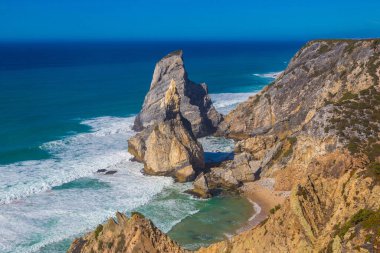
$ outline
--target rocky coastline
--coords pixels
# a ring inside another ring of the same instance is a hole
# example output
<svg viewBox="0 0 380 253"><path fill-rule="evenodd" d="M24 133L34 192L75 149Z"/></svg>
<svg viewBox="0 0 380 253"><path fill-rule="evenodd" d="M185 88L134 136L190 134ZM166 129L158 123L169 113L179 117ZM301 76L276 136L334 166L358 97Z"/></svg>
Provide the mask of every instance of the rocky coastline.
<svg viewBox="0 0 380 253"><path fill-rule="evenodd" d="M183 64L182 51L176 51L166 56L157 63L150 88L141 111L136 118L134 127L139 133L129 141L129 150L136 160L143 163L145 174L171 176L180 182L193 181L193 188L189 192L201 198L210 198L222 192L232 192L241 194L260 206L261 211L241 229L237 235L196 251L200 253L229 252L380 252L380 52L380 39L367 40L318 40L307 43L293 58L284 72L272 83L224 117L215 110L207 93L207 86L193 83L188 78ZM189 252L174 242L140 214L133 214L130 219L118 213L116 221L112 218L101 227L74 241L68 252ZM236 143L233 157L211 164L205 163L203 149L197 138L212 134L234 139Z"/></svg>

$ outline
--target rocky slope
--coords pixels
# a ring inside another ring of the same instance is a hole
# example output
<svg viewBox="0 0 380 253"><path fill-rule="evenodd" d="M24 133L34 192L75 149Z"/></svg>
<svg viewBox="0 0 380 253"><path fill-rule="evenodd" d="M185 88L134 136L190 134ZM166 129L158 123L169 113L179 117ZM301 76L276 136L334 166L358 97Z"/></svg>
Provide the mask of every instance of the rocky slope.
<svg viewBox="0 0 380 253"><path fill-rule="evenodd" d="M206 84L199 85L189 80L185 69L181 51L176 51L167 55L156 64L150 89L145 98L141 112L137 116L134 123L134 130L140 131L147 127L164 120L165 116L165 112L162 108L161 104L169 87L170 82L174 80L181 99L180 109L182 114L191 124L192 131L196 137L201 137L213 133L216 129L218 124L221 120L221 115L217 112L213 106L209 96Z"/></svg>
<svg viewBox="0 0 380 253"><path fill-rule="evenodd" d="M296 54L283 74L273 83L257 95L240 105L226 117L219 129L219 134L229 136L238 140L235 152L250 153L261 166L260 177L276 177L275 188L279 190L291 190L291 195L281 208L273 209L273 214L265 221L257 227L231 239L201 250L199 252L380 252L380 142L379 138L380 116L380 40L342 41L311 41Z"/></svg>
<svg viewBox="0 0 380 253"><path fill-rule="evenodd" d="M151 175L156 175L173 176L177 181L184 182L194 179L196 173L204 168L204 160L203 149L201 145L196 139L192 132L190 124L182 115L180 110L181 98L177 90L176 82L172 79L169 87L160 106L165 113L165 117L162 122L157 122L153 125L146 128L135 136L128 140L128 149L131 154L134 155L136 160L144 163L144 172Z"/></svg>
<svg viewBox="0 0 380 253"><path fill-rule="evenodd" d="M291 61L288 67L280 77L256 96L251 97L248 101L241 104L224 119L219 128L219 133L239 140L235 151L251 153L256 160L261 162L261 176L268 177L276 177L277 181L276 188L282 190L288 190L308 174L307 166L315 157L326 154L350 145L354 146L360 142L365 142L377 137L380 119L377 113L378 107L380 52L380 45L379 40L343 41L312 41L299 51Z"/></svg>
<svg viewBox="0 0 380 253"><path fill-rule="evenodd" d="M223 163L207 172L200 174L194 183L194 191L206 198L212 195L212 191L222 188L235 189L245 182L265 178L275 178L275 189L290 191L290 195L282 205L274 208L268 218L254 228L235 236L228 240L200 249L198 253L267 252L380 252L380 80L380 40L327 40L310 42L296 54L283 74L273 83L228 114L220 125L217 134L237 139L234 159Z"/></svg>
<svg viewBox="0 0 380 253"><path fill-rule="evenodd" d="M141 214L135 213L129 218L120 213L116 213L117 220L110 218L107 222L102 225L100 225L93 231L82 237L75 240L68 251L68 253L112 253L116 252L131 253L162 253L166 252L181 253L186 253L187 251L180 248L180 246L159 230L148 220L144 218Z"/></svg>

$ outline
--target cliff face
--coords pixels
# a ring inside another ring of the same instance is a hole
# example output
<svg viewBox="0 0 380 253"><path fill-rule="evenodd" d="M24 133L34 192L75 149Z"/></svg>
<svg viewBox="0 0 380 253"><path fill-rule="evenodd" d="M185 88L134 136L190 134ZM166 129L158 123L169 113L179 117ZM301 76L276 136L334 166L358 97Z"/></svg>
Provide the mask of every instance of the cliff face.
<svg viewBox="0 0 380 253"><path fill-rule="evenodd" d="M294 56L288 67L278 79L257 95L252 97L246 102L239 105L234 111L227 115L219 128L220 132L236 139L245 139L253 136L267 134L285 135L289 132L298 131L311 120L317 111L326 105L326 101L338 101L347 92L356 93L379 83L378 73L379 61L379 52L380 48L379 41L371 40L367 41L314 41L309 43Z"/></svg>
<svg viewBox="0 0 380 253"><path fill-rule="evenodd" d="M380 208L380 186L373 178L365 176L367 169L363 160L351 157L346 153L335 152L318 158L308 167L310 175L302 179L300 183L294 186L290 196L281 207L255 228L234 237L229 241L225 241L200 250L199 253L224 252L238 253L243 252L251 253L272 252L378 252L380 240Z"/></svg>
<svg viewBox="0 0 380 253"><path fill-rule="evenodd" d="M274 177L276 181L275 188L279 190L291 190L291 194L282 207L256 228L234 237L229 241L222 242L199 251L202 252L380 252L380 142L379 138L380 116L380 40L364 40L362 41L314 41L309 43L295 55L285 72L273 83L257 95L240 105L226 117L219 129L219 133L239 140L234 151L249 153L262 165L260 177Z"/></svg>
<svg viewBox="0 0 380 253"><path fill-rule="evenodd" d="M221 120L221 115L217 112L213 106L209 96L206 84L199 85L189 80L185 69L181 51L175 51L166 56L157 63L154 72L149 92L146 95L142 109L135 119L134 130L140 131L145 128L163 120L166 115L161 105L165 98L166 93L172 80L174 81L181 99L180 109L183 116L191 123L192 131L196 137L201 137L213 133Z"/></svg>
<svg viewBox="0 0 380 253"><path fill-rule="evenodd" d="M276 187L280 190L288 190L308 173L307 166L314 158L345 147L357 145L361 142L372 140L372 145L378 134L380 119L378 114L379 106L379 88L380 40L364 40L362 41L314 41L309 43L295 55L288 67L280 77L256 96L241 104L233 111L225 117L219 128L219 134L225 135L240 140L236 147L236 152L248 152L262 162L262 176L276 177L277 181Z"/></svg>

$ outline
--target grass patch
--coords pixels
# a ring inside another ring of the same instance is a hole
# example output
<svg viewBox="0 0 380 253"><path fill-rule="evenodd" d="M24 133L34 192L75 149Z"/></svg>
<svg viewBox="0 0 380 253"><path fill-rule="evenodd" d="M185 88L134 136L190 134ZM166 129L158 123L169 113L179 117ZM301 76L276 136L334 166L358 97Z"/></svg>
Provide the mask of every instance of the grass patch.
<svg viewBox="0 0 380 253"><path fill-rule="evenodd" d="M380 209L376 211L375 211L368 209L361 209L355 214L345 223L341 226L338 227L335 232L335 235L338 235L342 240L350 228L358 226L362 229L372 232L372 233L368 235L370 237L366 240L370 241L380 236Z"/></svg>
<svg viewBox="0 0 380 253"><path fill-rule="evenodd" d="M324 54L330 51L330 49L328 45L324 44L323 44L319 47L318 52L320 54Z"/></svg>

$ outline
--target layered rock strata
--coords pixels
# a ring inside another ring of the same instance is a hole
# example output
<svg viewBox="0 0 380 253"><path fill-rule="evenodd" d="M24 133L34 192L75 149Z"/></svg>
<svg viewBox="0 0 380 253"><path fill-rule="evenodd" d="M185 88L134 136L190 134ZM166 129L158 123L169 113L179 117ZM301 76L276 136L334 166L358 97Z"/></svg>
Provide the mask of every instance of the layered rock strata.
<svg viewBox="0 0 380 253"><path fill-rule="evenodd" d="M223 117L216 111L208 94L208 90L206 84L197 84L188 79L187 73L185 69L181 51L176 51L169 54L159 61L156 65L149 91L146 96L141 110L135 120L133 129L139 131L162 121L166 118L166 114L161 105L172 80L174 80L181 100L180 105L181 115L190 122L192 131L196 137L200 137L208 135L214 132Z"/></svg>

